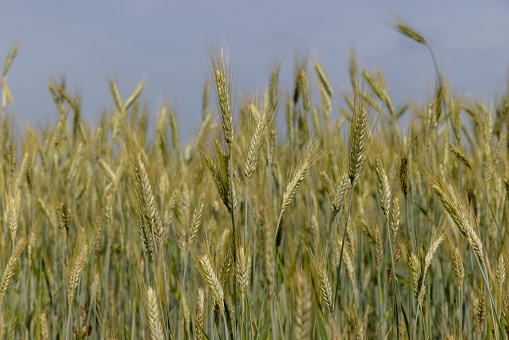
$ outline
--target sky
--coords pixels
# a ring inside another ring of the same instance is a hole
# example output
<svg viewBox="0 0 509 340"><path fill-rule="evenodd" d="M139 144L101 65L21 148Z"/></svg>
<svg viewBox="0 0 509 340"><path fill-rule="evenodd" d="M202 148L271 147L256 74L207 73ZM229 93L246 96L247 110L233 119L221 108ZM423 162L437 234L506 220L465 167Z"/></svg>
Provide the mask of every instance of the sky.
<svg viewBox="0 0 509 340"><path fill-rule="evenodd" d="M421 32L435 52L441 72L449 78L453 90L477 98L492 99L507 86L509 60L509 2L505 0L473 1L419 1L397 0L341 1L280 0L266 1L147 0L31 1L4 1L0 13L0 59L7 55L11 45L17 41L21 46L7 77L14 98L14 108L9 109L17 125L22 127L25 123L46 125L60 119L45 83L49 79L66 77L69 92L81 92L83 118L95 123L104 110L113 106L107 79L117 80L122 97L127 98L142 78L148 80L142 98L148 102L153 123L159 105L167 102L177 114L179 125L190 132L200 126L203 85L210 77L210 66L205 41L217 43L224 39L229 48L233 75L237 85L237 96L246 96L264 88L275 65L282 63L280 83L288 89L292 89L294 56L319 59L328 75L336 94L348 88L348 62L351 50L355 48L360 65L368 70L383 69L396 108L407 98L425 101L434 85L435 75L432 60L424 47L395 32L388 24L395 15ZM335 108L343 104L336 95Z"/></svg>

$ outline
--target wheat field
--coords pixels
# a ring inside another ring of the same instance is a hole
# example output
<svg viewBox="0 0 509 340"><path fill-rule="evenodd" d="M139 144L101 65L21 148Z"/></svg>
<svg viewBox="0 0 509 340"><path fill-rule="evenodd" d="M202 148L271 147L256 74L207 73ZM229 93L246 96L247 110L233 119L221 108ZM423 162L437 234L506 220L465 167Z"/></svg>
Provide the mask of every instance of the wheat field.
<svg viewBox="0 0 509 340"><path fill-rule="evenodd" d="M293 88L279 86L279 67L274 68L263 92L238 96L225 43L207 43L212 80L204 86L201 124L185 146L177 115L168 105L150 113L141 98L145 84L141 82L131 94L120 94L116 83L110 80L112 105L95 126L82 118L80 97L67 91L65 81L48 81L48 87L56 107L54 123L46 127L25 127L22 133L15 133L11 114L14 101L6 77L18 49L14 45L5 62L1 78L2 108L0 132L0 222L0 337L14 339L506 339L509 335L509 296L507 285L509 170L509 89L488 102L453 92L439 70L430 45L418 31L397 21L393 28L419 45L436 67L436 82L428 100L394 106L382 70L362 70L353 52L350 61L350 90L338 92L318 59L296 60ZM155 117L155 130L149 129L149 117Z"/></svg>

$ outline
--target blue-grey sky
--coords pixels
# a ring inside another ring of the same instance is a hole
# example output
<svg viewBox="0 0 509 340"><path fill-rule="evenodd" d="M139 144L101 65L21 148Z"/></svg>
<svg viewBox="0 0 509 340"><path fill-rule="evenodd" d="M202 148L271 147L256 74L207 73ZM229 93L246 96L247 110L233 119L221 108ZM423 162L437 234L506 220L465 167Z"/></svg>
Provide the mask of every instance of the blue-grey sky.
<svg viewBox="0 0 509 340"><path fill-rule="evenodd" d="M408 97L424 100L434 82L433 63L424 47L398 34L387 25L392 12L422 32L435 52L441 71L450 78L454 90L477 97L491 98L505 87L509 62L509 3L505 0L475 1L410 1L406 0L334 1L317 2L308 0L244 1L97 0L83 1L4 1L0 15L0 59L5 57L12 43L20 42L19 53L8 74L8 80L13 94L15 119L18 124L54 121L59 118L45 84L47 78L66 76L68 88L82 92L84 118L96 122L103 109L113 105L106 77L115 78L125 99L144 75L148 82L143 96L150 104L152 122L159 103L168 102L176 110L180 125L187 130L199 125L203 84L211 75L204 37L213 42L224 39L229 46L233 73L237 81L237 95L248 94L264 87L274 66L282 60L281 83L291 89L295 54L319 57L329 76L336 92L348 86L348 60L351 47L355 47L361 65L369 69L382 67L397 107Z"/></svg>

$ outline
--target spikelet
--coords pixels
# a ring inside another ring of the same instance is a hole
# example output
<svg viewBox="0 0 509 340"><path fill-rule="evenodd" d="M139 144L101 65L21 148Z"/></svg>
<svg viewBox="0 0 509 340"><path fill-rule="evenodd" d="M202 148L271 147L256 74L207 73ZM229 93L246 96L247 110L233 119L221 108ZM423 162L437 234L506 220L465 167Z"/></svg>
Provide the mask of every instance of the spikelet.
<svg viewBox="0 0 509 340"><path fill-rule="evenodd" d="M244 164L243 172L245 180L249 183L254 172L257 167L262 145L264 144L277 109L279 95L278 94L274 100L274 104L271 102L263 105L264 109L261 114L261 116L254 131L250 142L249 147Z"/></svg>
<svg viewBox="0 0 509 340"><path fill-rule="evenodd" d="M4 64L2 72L2 77L5 77L9 69L9 68L17 53L19 45L18 44L14 44L11 48L4 63Z"/></svg>
<svg viewBox="0 0 509 340"><path fill-rule="evenodd" d="M300 340L309 339L310 335L311 327L312 299L311 292L308 281L305 275L303 274L302 269L296 272L295 281L295 309L293 331L294 339Z"/></svg>
<svg viewBox="0 0 509 340"><path fill-rule="evenodd" d="M104 145L103 144L103 130L101 126L99 126L96 131L94 138L93 158L96 162L97 161L99 160L103 152Z"/></svg>
<svg viewBox="0 0 509 340"><path fill-rule="evenodd" d="M429 247L424 260L424 267L422 271L421 277L419 280L419 284L418 305L422 306L423 301L426 289L425 281L427 273L432 261L435 256L438 249L441 244L445 239L444 227L446 223L446 219L442 218L438 227L433 236Z"/></svg>
<svg viewBox="0 0 509 340"><path fill-rule="evenodd" d="M71 224L71 212L67 204L66 200L58 206L58 226L62 232L66 235L68 235Z"/></svg>
<svg viewBox="0 0 509 340"><path fill-rule="evenodd" d="M150 286L147 291L147 319L149 331L150 339L155 340L165 339L165 337L162 326L160 316L158 303L157 298L153 289Z"/></svg>
<svg viewBox="0 0 509 340"><path fill-rule="evenodd" d="M233 128L232 96L231 92L232 88L229 53L227 47L223 41L221 45L215 46L216 45L209 46L207 43L207 47L211 63L213 76L215 80L215 89L218 107L220 112L220 116L222 125L225 142L231 147L234 135Z"/></svg>
<svg viewBox="0 0 509 340"><path fill-rule="evenodd" d="M241 293L242 298L244 299L247 289L249 285L249 281L251 268L251 255L249 250L246 250L242 245L237 247L236 277L239 289Z"/></svg>
<svg viewBox="0 0 509 340"><path fill-rule="evenodd" d="M331 283L328 276L326 264L324 256L319 254L318 255L309 249L308 248L308 252L310 257L313 273L313 275L317 281L319 286L319 291L324 303L325 307L331 315L334 311L334 296L333 296Z"/></svg>
<svg viewBox="0 0 509 340"><path fill-rule="evenodd" d="M460 291L463 289L463 280L465 275L464 270L464 266L462 256L460 251L458 247L451 243L450 244L451 256L452 260L453 268L454 273L458 281L458 287Z"/></svg>
<svg viewBox="0 0 509 340"><path fill-rule="evenodd" d="M320 63L318 61L314 64L317 80L320 88L323 88L324 93L326 94L328 98L332 98L333 96L333 90L328 78Z"/></svg>
<svg viewBox="0 0 509 340"><path fill-rule="evenodd" d="M349 177L346 172L342 177L334 193L331 204L331 224L336 218L336 217L343 208L346 195L351 184Z"/></svg>
<svg viewBox="0 0 509 340"><path fill-rule="evenodd" d="M393 27L395 29L400 33L405 36L421 44L426 45L427 45L427 42L423 36L418 32L397 18L394 18L396 22L391 24Z"/></svg>
<svg viewBox="0 0 509 340"><path fill-rule="evenodd" d="M400 212L399 201L397 196L396 195L393 199L391 207L391 212L390 225L392 240L396 240L397 238L397 232L399 228L400 222Z"/></svg>
<svg viewBox="0 0 509 340"><path fill-rule="evenodd" d="M281 206L281 216L283 216L285 210L292 202L295 197L299 187L307 176L311 169L321 156L321 152L318 152L318 147L320 143L319 139L313 138L315 139L310 140L303 155L298 164L290 182L288 184L284 194ZM284 229L284 223L280 223L276 232L275 244L277 249L281 242Z"/></svg>
<svg viewBox="0 0 509 340"><path fill-rule="evenodd" d="M26 244L26 239L22 238L18 240L18 242L11 255L4 269L4 273L0 282L0 305L3 300L10 285L13 279L14 273L20 256Z"/></svg>
<svg viewBox="0 0 509 340"><path fill-rule="evenodd" d="M308 114L311 109L311 97L310 86L307 71L303 68L301 68L298 77L300 83L300 87L302 92L302 104L305 111Z"/></svg>
<svg viewBox="0 0 509 340"><path fill-rule="evenodd" d="M210 94L211 87L209 83L210 82L206 82L204 86L202 100L202 121L204 121L208 115L208 106Z"/></svg>
<svg viewBox="0 0 509 340"><path fill-rule="evenodd" d="M89 246L86 242L80 246L78 255L75 259L70 273L67 291L68 295L68 304L70 309L73 300L76 289L79 283L88 259L89 250Z"/></svg>
<svg viewBox="0 0 509 340"><path fill-rule="evenodd" d="M49 340L50 331L49 329L49 325L47 320L46 313L45 314L44 312L39 314L40 331L41 337L42 340Z"/></svg>
<svg viewBox="0 0 509 340"><path fill-rule="evenodd" d="M205 201L207 194L207 189L205 188L200 194L197 201L192 217L189 231L187 237L187 248L190 249L193 243L193 242L197 235L202 224L204 217L204 213Z"/></svg>
<svg viewBox="0 0 509 340"><path fill-rule="evenodd" d="M369 131L372 118L372 107L363 100L360 94L362 89L356 88L354 91L354 108L352 120L350 125L349 138L349 169L348 173L352 186L357 181L365 155L366 148L368 141ZM368 93L366 97L374 100L372 93Z"/></svg>
<svg viewBox="0 0 509 340"><path fill-rule="evenodd" d="M389 286L393 278L393 267L392 265L388 265L390 266L387 266L386 285ZM394 256L394 268L397 269L397 267L400 262L402 257L402 253L401 249L399 249L395 252Z"/></svg>
<svg viewBox="0 0 509 340"><path fill-rule="evenodd" d="M208 256L206 255L196 256L196 261L198 269L203 278L212 294L213 299L221 311L224 311L224 292L221 284L217 277L211 264Z"/></svg>
<svg viewBox="0 0 509 340"><path fill-rule="evenodd" d="M456 191L447 190L446 187L441 178L437 178L428 173L427 176L429 184L432 190L441 203L443 208L447 212L458 229L478 256L481 261L483 260L483 249L482 242L475 228L474 229L475 223L471 209L462 194Z"/></svg>
<svg viewBox="0 0 509 340"><path fill-rule="evenodd" d="M390 211L391 191L387 174L386 173L381 160L380 155L376 155L374 163L375 163L376 182L378 194L379 202L380 206L387 222L390 220Z"/></svg>
<svg viewBox="0 0 509 340"><path fill-rule="evenodd" d="M170 125L172 136L172 142L173 150L177 150L179 146L179 137L178 130L177 121L176 117L174 113L170 113L169 117L170 119Z"/></svg>
<svg viewBox="0 0 509 340"><path fill-rule="evenodd" d="M269 103L270 107L277 107L280 97L278 86L279 75L280 69L280 65L278 65L273 71L271 77L271 79L269 89Z"/></svg>
<svg viewBox="0 0 509 340"><path fill-rule="evenodd" d="M16 239L17 232L19 219L18 214L19 206L20 202L19 201L19 197L14 197L9 194L6 198L7 221L8 227L10 231L11 240L14 243Z"/></svg>
<svg viewBox="0 0 509 340"><path fill-rule="evenodd" d="M137 197L140 201L139 208L140 209L139 216L143 231L144 241L150 256L151 255L152 233L154 233L155 240L158 247L162 247L163 237L163 230L162 225L156 205L155 198L149 178L141 154L138 153L137 158L134 162L133 166L136 183Z"/></svg>
<svg viewBox="0 0 509 340"><path fill-rule="evenodd" d="M205 293L203 292L203 288L198 288L198 293L196 296L196 316L194 320L195 325L194 332L194 336L195 340L203 340L203 335L202 330L205 331Z"/></svg>
<svg viewBox="0 0 509 340"><path fill-rule="evenodd" d="M449 143L449 149L457 158L460 162L464 164L467 168L472 169L470 162L469 162L467 157L460 149Z"/></svg>
<svg viewBox="0 0 509 340"><path fill-rule="evenodd" d="M398 176L400 184L401 189L405 198L405 200L407 199L408 191L408 156L404 154L401 158L400 163L398 174Z"/></svg>
<svg viewBox="0 0 509 340"><path fill-rule="evenodd" d="M506 277L506 272L505 257L501 254L500 254L498 259L496 271L497 285L499 292L502 293L503 291L503 287Z"/></svg>
<svg viewBox="0 0 509 340"><path fill-rule="evenodd" d="M485 295L481 293L476 297L478 298L474 298L475 315L475 319L477 331L478 334L480 334L484 322L487 316L487 303Z"/></svg>

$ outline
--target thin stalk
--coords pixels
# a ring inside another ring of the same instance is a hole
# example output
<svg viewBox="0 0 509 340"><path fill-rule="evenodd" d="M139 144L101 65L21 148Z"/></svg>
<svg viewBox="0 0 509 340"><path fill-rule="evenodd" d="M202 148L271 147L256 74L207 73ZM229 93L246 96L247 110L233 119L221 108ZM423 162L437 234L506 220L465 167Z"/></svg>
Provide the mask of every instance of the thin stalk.
<svg viewBox="0 0 509 340"><path fill-rule="evenodd" d="M233 253L234 267L236 267L236 249L235 218L234 211L235 213L234 196L233 168L232 149L231 145L228 145L229 153L230 187L230 193L231 215L232 227L233 249ZM235 309L234 313L236 313L237 307L237 281L235 280L234 299L234 309ZM234 337L236 337L236 326L233 330L234 334Z"/></svg>
<svg viewBox="0 0 509 340"><path fill-rule="evenodd" d="M503 333L498 315L494 311L495 305L494 301L489 284L489 282L485 273L485 270L487 270L486 265L484 259L479 259L477 255L473 257L475 257L479 266L482 275L485 282L485 284L488 290L490 301L490 310L492 318L492 320L497 322L503 337ZM484 265L484 270L482 265L481 264L481 260Z"/></svg>
<svg viewBox="0 0 509 340"><path fill-rule="evenodd" d="M395 319L396 327L396 335L398 339L399 337L399 316L397 300L397 283L395 275L396 270L395 269L395 268L392 239L391 232L389 225L389 221L387 219L386 224L386 228L389 241L389 244L391 260L392 272L393 278L392 280L394 288L395 302L394 301L395 306L396 320Z"/></svg>
<svg viewBox="0 0 509 340"><path fill-rule="evenodd" d="M279 247L276 247L275 256L274 277L273 283L274 287L273 297L272 301L271 316L272 330L273 328L272 336L273 340L277 339L277 328L275 317L275 310L277 302L277 293L278 289L277 280L278 258L278 255ZM283 209L279 215L278 222L276 228L276 232L279 228L283 213Z"/></svg>
<svg viewBox="0 0 509 340"><path fill-rule="evenodd" d="M182 284L180 301L179 306L178 321L180 326L180 322L182 315L182 308L184 292L187 269L188 251L186 248L185 252L184 263L184 271L183 280ZM181 339L181 327L177 327L179 328L178 333L178 339Z"/></svg>
<svg viewBox="0 0 509 340"><path fill-rule="evenodd" d="M352 182L350 195L348 208L346 218L345 224L342 241L342 244L340 252L340 259L337 270L336 275L337 279L335 280L337 281L334 296L335 294L334 301L334 307L336 304L336 300L337 300L340 281L340 273L342 262L344 247L347 229L349 216L351 209L353 194L354 186L355 182Z"/></svg>

